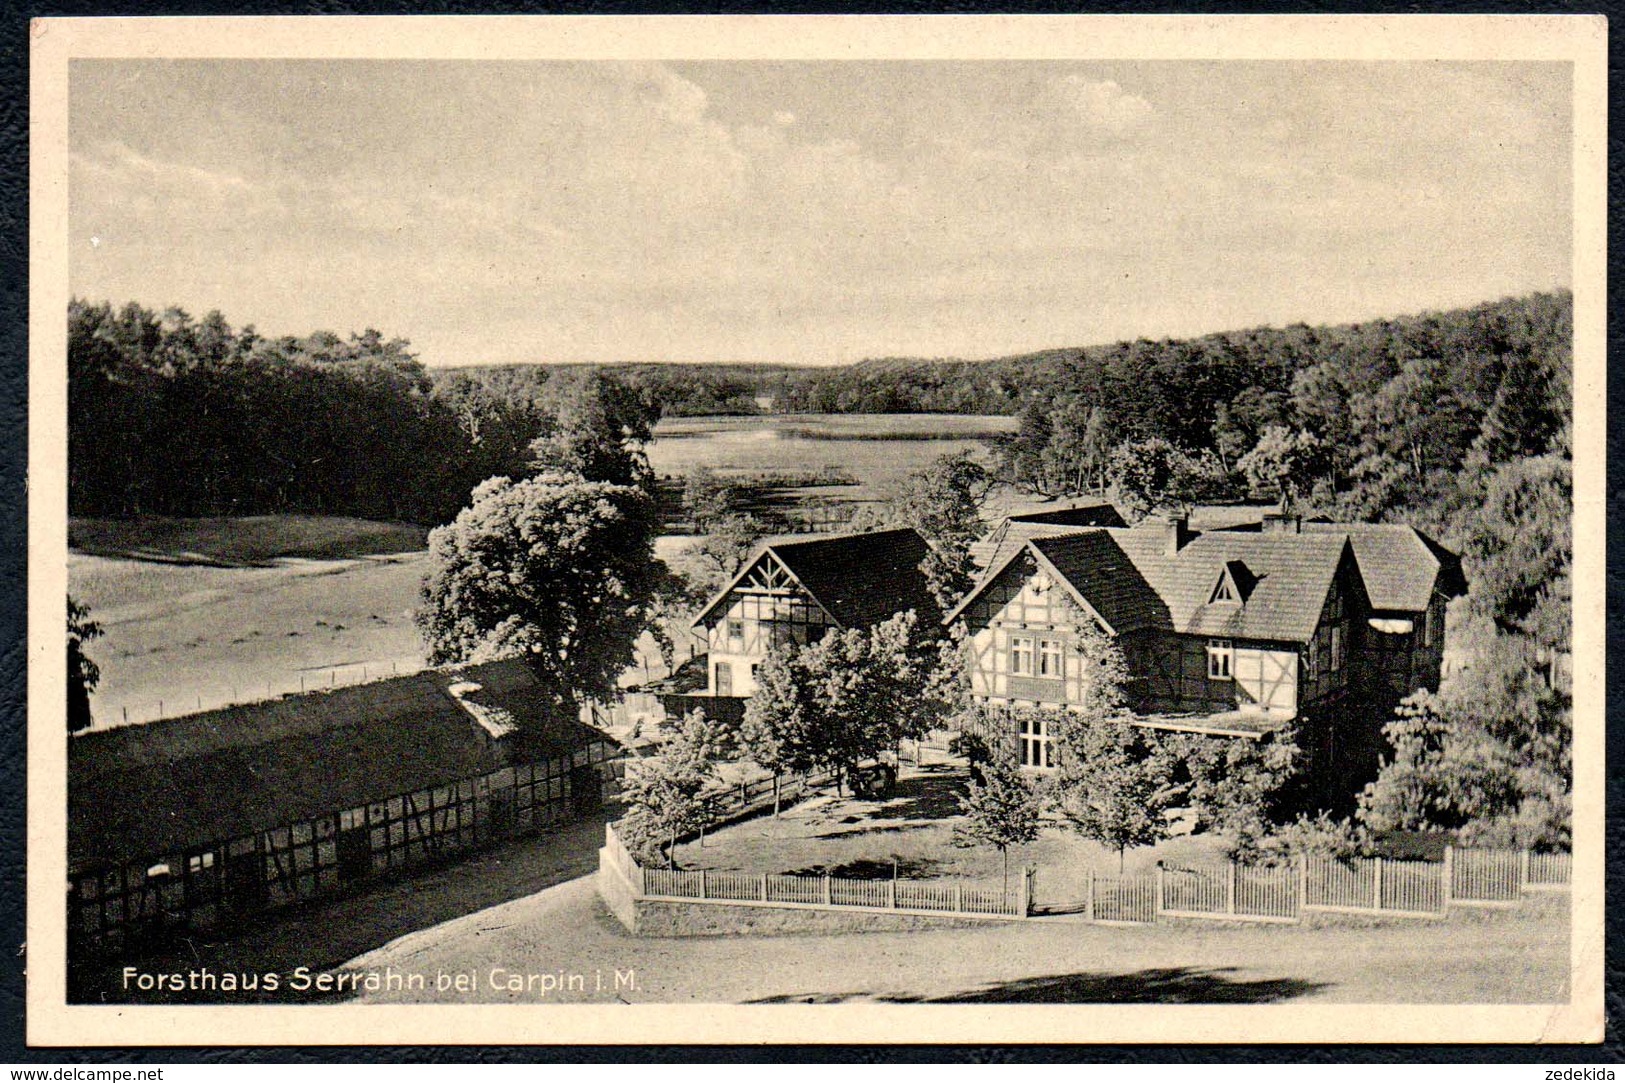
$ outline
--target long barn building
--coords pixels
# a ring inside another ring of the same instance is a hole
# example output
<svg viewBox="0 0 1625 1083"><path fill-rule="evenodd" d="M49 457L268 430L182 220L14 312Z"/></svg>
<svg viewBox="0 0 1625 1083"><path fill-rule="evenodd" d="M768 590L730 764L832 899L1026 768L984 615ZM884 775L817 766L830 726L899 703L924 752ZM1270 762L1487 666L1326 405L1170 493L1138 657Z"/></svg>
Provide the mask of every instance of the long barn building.
<svg viewBox="0 0 1625 1083"><path fill-rule="evenodd" d="M69 944L79 955L131 952L175 931L222 929L298 900L334 893L469 849L569 822L589 812L614 785L618 748L608 736L569 717L544 697L522 661L512 660L415 674L327 692L316 692L147 724L85 732L69 740Z"/></svg>

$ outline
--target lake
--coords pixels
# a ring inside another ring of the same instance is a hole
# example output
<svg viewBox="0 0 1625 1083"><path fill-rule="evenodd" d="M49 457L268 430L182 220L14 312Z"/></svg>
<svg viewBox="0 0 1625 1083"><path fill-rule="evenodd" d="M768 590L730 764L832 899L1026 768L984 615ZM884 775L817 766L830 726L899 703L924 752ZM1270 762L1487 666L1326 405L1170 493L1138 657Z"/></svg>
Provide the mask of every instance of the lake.
<svg viewBox="0 0 1625 1083"><path fill-rule="evenodd" d="M795 472L841 470L859 478L860 486L844 488L846 498L876 498L907 476L941 456L967 450L983 460L992 459L985 439L1016 430L1018 420L1013 417L927 414L837 415L776 414L770 415L663 419L655 428L655 438L647 449L651 465L658 475L680 475L704 467L723 473L751 471Z"/></svg>

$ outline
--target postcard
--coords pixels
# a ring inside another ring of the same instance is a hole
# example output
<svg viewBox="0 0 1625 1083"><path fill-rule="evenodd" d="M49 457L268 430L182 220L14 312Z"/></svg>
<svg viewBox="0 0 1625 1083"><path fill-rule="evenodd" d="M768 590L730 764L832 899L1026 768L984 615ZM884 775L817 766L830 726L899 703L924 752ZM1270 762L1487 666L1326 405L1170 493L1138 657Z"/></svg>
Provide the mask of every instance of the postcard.
<svg viewBox="0 0 1625 1083"><path fill-rule="evenodd" d="M1604 409L1605 19L1561 16L639 17L42 18L32 23L27 1036L33 1046L620 1043L1598 1042L1603 1032L1603 596Z"/></svg>

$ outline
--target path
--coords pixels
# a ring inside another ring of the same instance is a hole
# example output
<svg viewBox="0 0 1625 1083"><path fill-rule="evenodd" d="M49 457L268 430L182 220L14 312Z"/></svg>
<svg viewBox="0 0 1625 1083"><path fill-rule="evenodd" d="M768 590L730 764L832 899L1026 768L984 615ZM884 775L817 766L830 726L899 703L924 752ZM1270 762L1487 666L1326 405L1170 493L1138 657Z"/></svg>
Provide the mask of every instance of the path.
<svg viewBox="0 0 1625 1083"><path fill-rule="evenodd" d="M590 876L405 937L350 962L354 970L424 975L424 991L381 991L361 996L366 1002L722 1002L726 1003L955 1002L1269 1003L1308 999L1339 1002L1536 1003L1565 1000L1568 965L1567 914L1555 904L1487 917L1469 914L1447 923L1321 928L1189 924L1122 928L1037 921L925 932L846 935L669 939L631 937L603 908ZM473 991L434 990L439 975L468 974ZM526 990L492 988L493 969L499 986L517 975L537 975ZM616 987L615 972L634 975L635 985ZM579 990L567 988L572 975L581 975Z"/></svg>

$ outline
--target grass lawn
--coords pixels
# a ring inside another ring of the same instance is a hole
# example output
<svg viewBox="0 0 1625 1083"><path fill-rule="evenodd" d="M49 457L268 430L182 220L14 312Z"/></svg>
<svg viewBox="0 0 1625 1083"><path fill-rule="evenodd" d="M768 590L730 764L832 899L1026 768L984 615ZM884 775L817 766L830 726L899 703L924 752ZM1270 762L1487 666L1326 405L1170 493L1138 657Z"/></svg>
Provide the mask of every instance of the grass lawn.
<svg viewBox="0 0 1625 1083"><path fill-rule="evenodd" d="M893 797L875 802L822 793L785 810L777 820L768 814L721 829L677 847L676 862L681 868L778 874L829 875L861 879L886 879L895 874L904 879L962 879L996 887L1003 881L1000 853L990 847L961 848L953 845L953 826L959 818L957 797L965 792L968 775L959 760L905 769ZM1039 867L1034 896L1039 904L1063 906L1083 898L1088 873L1116 874L1119 855L1053 824L1034 843L1011 849L1011 874L1026 864ZM1173 838L1157 846L1132 849L1123 856L1127 873L1147 870L1158 860L1219 859L1224 842L1212 835Z"/></svg>

